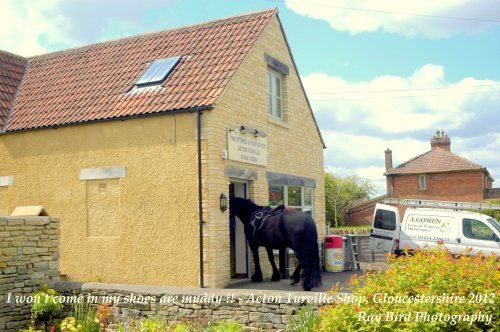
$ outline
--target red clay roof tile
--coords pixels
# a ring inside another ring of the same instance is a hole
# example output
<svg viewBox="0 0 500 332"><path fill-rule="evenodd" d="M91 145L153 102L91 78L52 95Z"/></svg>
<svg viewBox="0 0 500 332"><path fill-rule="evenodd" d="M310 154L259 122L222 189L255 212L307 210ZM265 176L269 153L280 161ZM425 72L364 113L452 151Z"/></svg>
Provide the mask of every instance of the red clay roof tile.
<svg viewBox="0 0 500 332"><path fill-rule="evenodd" d="M20 85L26 67L27 59L21 57L7 52L0 51L0 129L6 121L14 100L18 86Z"/></svg>
<svg viewBox="0 0 500 332"><path fill-rule="evenodd" d="M9 118L4 127L4 132L56 126L137 115L210 106L215 103L234 73L269 21L276 13L276 9L258 12L155 33L145 34L29 58L25 74L26 59L8 54L0 53L0 129L4 122L18 86L22 84ZM131 92L134 83L155 59L181 55L182 59L162 84L162 88Z"/></svg>
<svg viewBox="0 0 500 332"><path fill-rule="evenodd" d="M415 157L396 167L387 171L386 175L401 174L413 174L434 173L458 171L468 171L485 170L482 166L444 149L438 147L420 155Z"/></svg>

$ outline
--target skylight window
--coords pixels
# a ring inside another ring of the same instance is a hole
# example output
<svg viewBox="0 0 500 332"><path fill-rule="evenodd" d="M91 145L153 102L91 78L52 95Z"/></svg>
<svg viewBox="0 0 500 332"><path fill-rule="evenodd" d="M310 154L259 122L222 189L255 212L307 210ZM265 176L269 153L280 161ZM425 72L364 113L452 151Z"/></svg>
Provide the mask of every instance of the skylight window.
<svg viewBox="0 0 500 332"><path fill-rule="evenodd" d="M176 56L162 59L158 59L154 61L142 75L135 83L138 86L145 86L158 84L162 83L171 72L181 59L181 56Z"/></svg>

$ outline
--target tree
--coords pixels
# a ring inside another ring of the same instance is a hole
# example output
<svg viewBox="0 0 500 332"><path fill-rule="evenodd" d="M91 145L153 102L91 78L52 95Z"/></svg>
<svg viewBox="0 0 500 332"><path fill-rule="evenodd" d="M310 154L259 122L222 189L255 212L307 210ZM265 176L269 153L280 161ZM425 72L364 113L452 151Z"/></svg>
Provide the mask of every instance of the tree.
<svg viewBox="0 0 500 332"><path fill-rule="evenodd" d="M367 179L359 177L355 175L340 176L325 172L325 201L328 223L332 226L338 227L336 226L346 225L345 215L344 212L356 202L368 200L375 191L374 185Z"/></svg>

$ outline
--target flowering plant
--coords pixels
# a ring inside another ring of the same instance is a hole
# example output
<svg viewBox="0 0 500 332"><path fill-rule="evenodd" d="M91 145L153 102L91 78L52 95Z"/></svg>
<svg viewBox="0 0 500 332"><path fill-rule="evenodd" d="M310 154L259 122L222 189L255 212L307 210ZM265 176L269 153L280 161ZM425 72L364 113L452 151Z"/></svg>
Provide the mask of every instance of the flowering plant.
<svg viewBox="0 0 500 332"><path fill-rule="evenodd" d="M380 331L393 330L416 331L494 331L499 329L498 312L500 305L500 276L499 263L496 256L467 256L453 257L441 242L433 249L427 247L401 257L388 256L389 269L366 273L365 276L356 276L350 280L351 289L353 293L349 296L340 297L342 290L336 287L331 291L337 301L321 309L321 329L327 331L356 331L361 330Z"/></svg>

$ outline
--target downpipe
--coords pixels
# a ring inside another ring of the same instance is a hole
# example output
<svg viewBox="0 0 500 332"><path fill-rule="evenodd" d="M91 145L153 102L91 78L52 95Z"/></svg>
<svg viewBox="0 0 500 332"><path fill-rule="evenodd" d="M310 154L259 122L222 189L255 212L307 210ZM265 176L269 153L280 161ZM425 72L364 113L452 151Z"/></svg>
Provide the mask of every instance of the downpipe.
<svg viewBox="0 0 500 332"><path fill-rule="evenodd" d="M200 254L199 258L200 282L200 288L205 288L204 279L204 275L203 258L204 254L203 247L203 209L203 198L202 189L203 191L202 179L201 140L201 117L202 113L201 110L197 110L197 137L198 171L198 198L199 220L199 250Z"/></svg>

